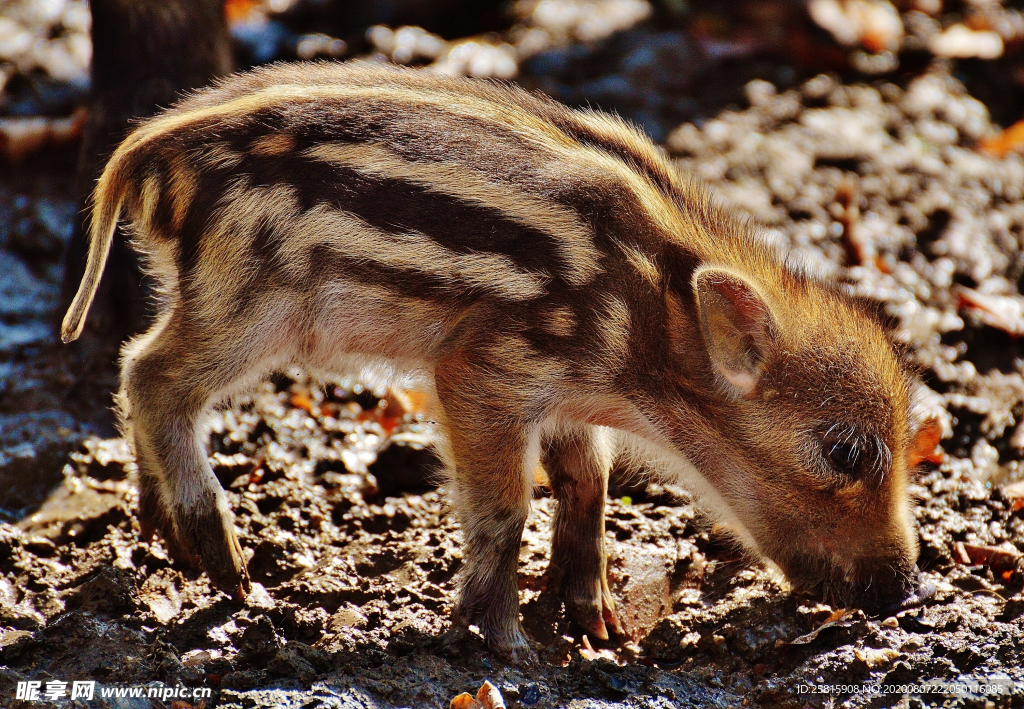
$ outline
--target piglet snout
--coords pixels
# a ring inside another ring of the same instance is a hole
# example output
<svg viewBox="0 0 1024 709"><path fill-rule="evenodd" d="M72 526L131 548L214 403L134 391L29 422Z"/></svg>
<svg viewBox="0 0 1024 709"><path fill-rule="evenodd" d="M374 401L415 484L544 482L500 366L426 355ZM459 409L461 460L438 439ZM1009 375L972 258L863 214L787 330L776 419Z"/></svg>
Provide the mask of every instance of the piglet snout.
<svg viewBox="0 0 1024 709"><path fill-rule="evenodd" d="M857 577L825 584L825 600L833 606L861 608L869 613L887 616L924 602L934 594L935 586L922 580L920 571L916 565L899 568L894 568L884 564L865 565L865 569L870 569Z"/></svg>
<svg viewBox="0 0 1024 709"><path fill-rule="evenodd" d="M910 591L901 598L891 600L880 608L880 615L892 615L902 610L923 604L935 594L936 589L935 585L923 579L919 568L915 565L911 578L912 582Z"/></svg>

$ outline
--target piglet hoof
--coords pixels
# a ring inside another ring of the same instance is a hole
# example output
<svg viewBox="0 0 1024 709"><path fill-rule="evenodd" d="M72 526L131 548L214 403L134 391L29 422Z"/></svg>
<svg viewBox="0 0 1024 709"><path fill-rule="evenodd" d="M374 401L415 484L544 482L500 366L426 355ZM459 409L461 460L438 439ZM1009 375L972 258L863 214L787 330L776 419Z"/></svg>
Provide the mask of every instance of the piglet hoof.
<svg viewBox="0 0 1024 709"><path fill-rule="evenodd" d="M519 626L512 633L491 634L487 636L487 643L490 650L507 662L512 665L523 667L536 666L539 662L538 655Z"/></svg>
<svg viewBox="0 0 1024 709"><path fill-rule="evenodd" d="M189 547L196 550L201 560L201 566L207 573L213 585L238 600L244 599L251 587L243 552L235 532L231 514L219 499L220 504L210 505L184 513L179 510L177 527L180 536L189 542Z"/></svg>
<svg viewBox="0 0 1024 709"><path fill-rule="evenodd" d="M618 618L614 605L609 596L603 607L602 612L606 627L606 629L616 636L621 636L626 635Z"/></svg>
<svg viewBox="0 0 1024 709"><path fill-rule="evenodd" d="M155 486L142 483L140 487L138 518L140 529L140 538L148 543L159 536L163 541L169 556L176 563L192 569L201 569L202 563L198 554L181 540L175 530L171 515L162 502Z"/></svg>
<svg viewBox="0 0 1024 709"><path fill-rule="evenodd" d="M589 636L602 640L609 640L611 634L623 636L622 627L617 617L613 600L608 592L598 592L596 599L592 594L577 594L567 593L563 594L567 615L582 628Z"/></svg>
<svg viewBox="0 0 1024 709"><path fill-rule="evenodd" d="M539 661L538 656L524 632L517 618L509 622L499 622L482 614L472 616L463 610L454 614L452 630L448 634L448 643L459 642L458 638L465 638L470 626L476 626L482 635L489 650L502 659L510 664L521 666L536 665Z"/></svg>
<svg viewBox="0 0 1024 709"><path fill-rule="evenodd" d="M566 600L566 608L568 616L583 629L586 634L601 640L607 640L609 636L600 605L581 600L574 602Z"/></svg>

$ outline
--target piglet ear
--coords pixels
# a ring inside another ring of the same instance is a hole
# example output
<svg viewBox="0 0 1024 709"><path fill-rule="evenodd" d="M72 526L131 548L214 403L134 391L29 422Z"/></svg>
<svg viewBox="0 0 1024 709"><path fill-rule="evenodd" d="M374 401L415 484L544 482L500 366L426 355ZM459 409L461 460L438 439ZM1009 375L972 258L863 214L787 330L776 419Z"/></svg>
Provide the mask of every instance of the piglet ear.
<svg viewBox="0 0 1024 709"><path fill-rule="evenodd" d="M733 396L744 397L753 394L760 377L767 349L775 324L768 305L752 283L731 271L710 267L697 269L693 278L694 288L703 332L712 366L726 390Z"/></svg>

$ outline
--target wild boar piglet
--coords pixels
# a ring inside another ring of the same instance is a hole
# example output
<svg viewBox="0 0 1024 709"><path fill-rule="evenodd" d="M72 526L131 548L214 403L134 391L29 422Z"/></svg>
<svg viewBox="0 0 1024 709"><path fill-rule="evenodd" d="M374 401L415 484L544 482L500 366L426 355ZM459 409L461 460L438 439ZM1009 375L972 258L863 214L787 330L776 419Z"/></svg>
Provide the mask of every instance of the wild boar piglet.
<svg viewBox="0 0 1024 709"><path fill-rule="evenodd" d="M138 462L141 529L161 535L174 557L203 566L217 587L244 595L250 582L225 494L211 470L201 436L204 411L274 370L296 365L327 374L374 364L419 374L435 398L464 538L464 569L455 622L479 627L493 649L518 659L531 655L519 621L516 570L535 466L542 459L556 499L551 570L568 612L589 633L603 639L620 628L606 578L604 503L612 458L624 453L688 487L753 550L774 561L797 587L821 591L829 601L879 607L899 602L916 590L917 539L906 488L914 440L909 377L877 319L833 288L789 267L758 238L755 228L708 200L642 133L613 116L570 108L512 86L364 64L283 64L232 77L142 124L114 153L95 189L88 269L62 328L65 342L80 334L119 218L129 223L160 295L160 314L150 330L124 347L120 408Z"/></svg>

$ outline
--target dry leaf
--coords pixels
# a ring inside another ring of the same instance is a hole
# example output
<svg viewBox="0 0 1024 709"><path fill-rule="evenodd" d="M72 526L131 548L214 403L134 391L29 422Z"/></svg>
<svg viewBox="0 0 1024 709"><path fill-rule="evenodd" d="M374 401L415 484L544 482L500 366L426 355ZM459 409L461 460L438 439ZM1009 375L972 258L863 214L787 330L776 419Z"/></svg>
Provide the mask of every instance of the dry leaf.
<svg viewBox="0 0 1024 709"><path fill-rule="evenodd" d="M892 3L885 0L811 0L808 10L815 23L832 34L839 43L848 46L860 45L871 52L890 51L898 50L904 34L904 29L900 15Z"/></svg>
<svg viewBox="0 0 1024 709"><path fill-rule="evenodd" d="M833 610L824 622L824 624L833 623L840 621L850 612L844 608L839 608L834 610Z"/></svg>
<svg viewBox="0 0 1024 709"><path fill-rule="evenodd" d="M314 411L315 407L314 403L310 396L304 393L294 393L290 399L290 404L295 408L301 409L312 415L316 415Z"/></svg>
<svg viewBox="0 0 1024 709"><path fill-rule="evenodd" d="M954 542L952 555L955 562L964 565L970 565L972 564L971 560L964 547L963 542Z"/></svg>
<svg viewBox="0 0 1024 709"><path fill-rule="evenodd" d="M978 144L979 149L995 157L1002 158L1010 153L1024 149L1024 119L1008 127L996 136L980 140Z"/></svg>
<svg viewBox="0 0 1024 709"><path fill-rule="evenodd" d="M462 693L451 700L450 705L450 709L480 709L480 704L473 696L468 693Z"/></svg>
<svg viewBox="0 0 1024 709"><path fill-rule="evenodd" d="M1019 296L1009 296L986 294L964 287L959 287L956 291L958 298L958 307L968 311L974 315L983 323L1013 335L1024 335L1024 299Z"/></svg>
<svg viewBox="0 0 1024 709"><path fill-rule="evenodd" d="M1024 480L1004 486L1001 491L1001 493L1004 499L1010 502L1011 506L1011 512L1015 512L1024 508Z"/></svg>
<svg viewBox="0 0 1024 709"><path fill-rule="evenodd" d="M842 213L838 220L843 228L841 242L845 252L846 266L859 266L869 263L877 263L879 260L872 243L864 237L863 231L859 226L860 215L858 201L859 201L855 182L845 178L836 190L835 202L842 208Z"/></svg>
<svg viewBox="0 0 1024 709"><path fill-rule="evenodd" d="M1001 493L1004 499L1016 501L1017 500L1024 500L1024 480L1022 480L1005 486L1001 489Z"/></svg>
<svg viewBox="0 0 1024 709"><path fill-rule="evenodd" d="M776 647L781 647L789 645L805 645L814 641L822 631L835 627L847 627L862 615L860 611L844 609L836 609L824 623L814 630L791 641L786 641L780 640L776 641Z"/></svg>
<svg viewBox="0 0 1024 709"><path fill-rule="evenodd" d="M412 411L412 406L404 390L394 387L389 388L384 397L386 402L382 414L386 418L400 420L408 413Z"/></svg>
<svg viewBox="0 0 1024 709"><path fill-rule="evenodd" d="M955 545L957 560L961 563L965 563L960 560L966 557L970 565L980 565L987 566L997 573L1013 572L1024 569L1024 554L1014 549L1010 550L999 547L975 545L959 542Z"/></svg>
<svg viewBox="0 0 1024 709"><path fill-rule="evenodd" d="M407 414L425 413L429 403L429 395L424 392L407 390L395 387L389 387L384 397L385 404L379 414L381 427L390 435L399 423L403 421Z"/></svg>
<svg viewBox="0 0 1024 709"><path fill-rule="evenodd" d="M476 697L476 701L485 709L505 709L506 705L500 692L491 682L485 681L478 691Z"/></svg>
<svg viewBox="0 0 1024 709"><path fill-rule="evenodd" d="M496 686L492 684L488 679L483 684L479 689L475 697L467 693L462 693L451 700L450 705L450 709L506 709L506 705L500 692Z"/></svg>
<svg viewBox="0 0 1024 709"><path fill-rule="evenodd" d="M233 24L246 19L251 15L255 13L260 3L256 0L226 0L224 7L225 16L229 24Z"/></svg>
<svg viewBox="0 0 1024 709"><path fill-rule="evenodd" d="M914 441L912 448L908 455L908 464L912 469L923 462L938 464L942 463L945 458L945 454L940 445L942 430L941 422L935 418L930 418L922 423Z"/></svg>

